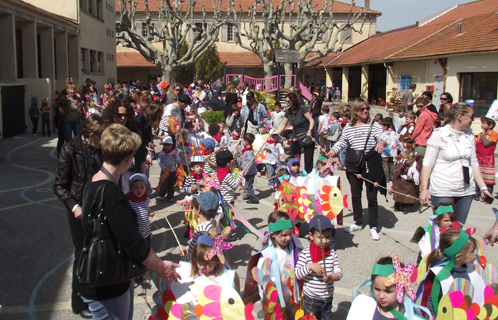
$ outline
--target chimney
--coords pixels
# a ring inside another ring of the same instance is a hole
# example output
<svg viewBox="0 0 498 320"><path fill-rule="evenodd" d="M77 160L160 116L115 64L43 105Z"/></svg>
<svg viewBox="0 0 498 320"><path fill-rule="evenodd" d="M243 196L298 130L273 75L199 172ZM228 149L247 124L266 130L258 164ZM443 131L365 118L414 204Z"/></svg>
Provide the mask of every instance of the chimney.
<svg viewBox="0 0 498 320"><path fill-rule="evenodd" d="M366 9L370 9L370 0L365 0L364 4L364 8Z"/></svg>

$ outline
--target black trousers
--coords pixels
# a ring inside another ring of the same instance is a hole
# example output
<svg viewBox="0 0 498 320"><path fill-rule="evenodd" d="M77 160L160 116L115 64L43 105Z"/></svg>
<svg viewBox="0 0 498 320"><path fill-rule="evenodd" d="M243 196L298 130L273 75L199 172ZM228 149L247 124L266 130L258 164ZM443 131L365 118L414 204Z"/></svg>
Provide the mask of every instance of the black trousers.
<svg viewBox="0 0 498 320"><path fill-rule="evenodd" d="M174 198L174 192L176 181L177 183L176 171L174 172L170 172L169 176L166 179L161 185L160 188L159 196L163 197L166 195L168 200Z"/></svg>
<svg viewBox="0 0 498 320"><path fill-rule="evenodd" d="M38 118L34 117L36 118L31 118L32 126L33 126L32 130L32 134L36 134L37 133L37 129L39 120L39 118Z"/></svg>
<svg viewBox="0 0 498 320"><path fill-rule="evenodd" d="M314 162L313 164L314 150L315 144L313 143L312 145L306 148L304 148L304 156L305 170L308 174L313 170ZM296 156L296 155L300 154L300 149L297 143L298 142L291 142L290 145L290 154L291 158Z"/></svg>
<svg viewBox="0 0 498 320"><path fill-rule="evenodd" d="M358 179L356 175L351 173L347 172L347 177L349 181L351 188L352 201L353 209L354 220L356 225L362 226L362 205L361 200L364 180ZM369 222L370 228L377 227L378 217L378 213L377 190L372 183L368 183L365 180L367 200L368 202Z"/></svg>
<svg viewBox="0 0 498 320"><path fill-rule="evenodd" d="M74 247L75 247L74 254L73 272L72 285L71 304L73 311L79 312L83 310L88 309L88 305L84 302L79 294L80 288L78 283L77 274L77 266L79 258L84 246L84 235L81 220L74 218L74 214L69 210L67 210L68 220L72 239Z"/></svg>

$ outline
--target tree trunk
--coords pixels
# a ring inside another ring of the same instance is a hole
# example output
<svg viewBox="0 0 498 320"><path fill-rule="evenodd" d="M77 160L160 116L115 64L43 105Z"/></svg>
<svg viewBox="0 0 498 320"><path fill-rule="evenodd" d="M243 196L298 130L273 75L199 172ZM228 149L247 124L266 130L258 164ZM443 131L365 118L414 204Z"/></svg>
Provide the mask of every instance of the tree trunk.
<svg viewBox="0 0 498 320"><path fill-rule="evenodd" d="M265 78L272 77L274 74L274 69L273 62L269 62L267 63L263 63L264 75Z"/></svg>
<svg viewBox="0 0 498 320"><path fill-rule="evenodd" d="M174 68L170 65L166 65L161 67L162 73L162 79L163 81L167 81L170 85L171 84L175 81L174 78Z"/></svg>
<svg viewBox="0 0 498 320"><path fill-rule="evenodd" d="M285 74L288 75L293 75L293 64L291 63L285 63L284 66ZM288 88L292 86L291 79L290 77L286 77L285 88Z"/></svg>

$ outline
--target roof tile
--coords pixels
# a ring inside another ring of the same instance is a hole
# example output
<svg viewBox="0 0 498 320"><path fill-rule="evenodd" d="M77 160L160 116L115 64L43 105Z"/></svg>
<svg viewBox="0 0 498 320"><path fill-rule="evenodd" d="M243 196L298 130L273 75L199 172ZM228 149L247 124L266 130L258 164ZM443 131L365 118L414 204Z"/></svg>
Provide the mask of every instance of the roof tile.
<svg viewBox="0 0 498 320"><path fill-rule="evenodd" d="M116 66L119 67L152 67L156 66L156 65L150 62L146 61L146 59L138 52L117 52L116 55Z"/></svg>

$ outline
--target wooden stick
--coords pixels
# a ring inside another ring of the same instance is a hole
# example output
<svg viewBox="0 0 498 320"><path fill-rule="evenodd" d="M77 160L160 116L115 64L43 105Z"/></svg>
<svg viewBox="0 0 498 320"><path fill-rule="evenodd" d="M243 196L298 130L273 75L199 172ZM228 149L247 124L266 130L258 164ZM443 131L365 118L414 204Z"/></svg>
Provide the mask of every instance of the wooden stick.
<svg viewBox="0 0 498 320"><path fill-rule="evenodd" d="M322 234L321 223L319 219L318 220L319 231L320 237L321 247L323 263L324 271L324 276L327 277L326 262L326 258L324 252ZM329 289L328 284L326 281L326 290L328 293Z"/></svg>
<svg viewBox="0 0 498 320"><path fill-rule="evenodd" d="M180 250L181 253L183 249L179 241L175 232L172 227L172 226L169 221L167 217L165 218L175 238L179 246Z"/></svg>
<svg viewBox="0 0 498 320"><path fill-rule="evenodd" d="M186 210L184 209L180 209L178 210L162 210L154 211L154 213L158 214L156 213L172 212L182 212Z"/></svg>

